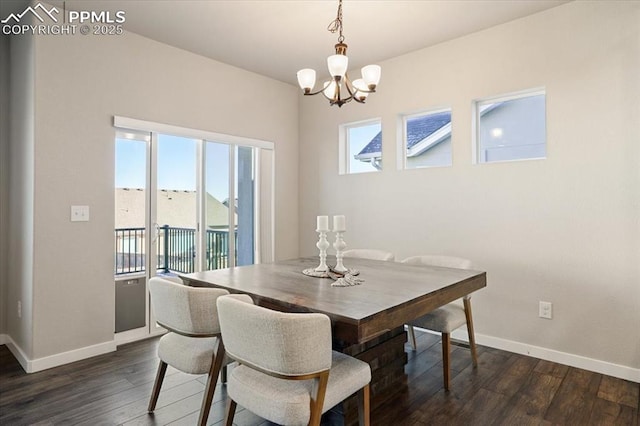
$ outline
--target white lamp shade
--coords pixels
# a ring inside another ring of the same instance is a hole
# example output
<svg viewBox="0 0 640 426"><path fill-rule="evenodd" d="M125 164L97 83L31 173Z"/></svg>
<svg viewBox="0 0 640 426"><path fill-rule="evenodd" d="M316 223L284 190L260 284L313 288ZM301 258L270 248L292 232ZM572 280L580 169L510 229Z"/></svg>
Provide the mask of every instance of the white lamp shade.
<svg viewBox="0 0 640 426"><path fill-rule="evenodd" d="M334 77L339 76L343 78L345 76L348 66L348 57L345 55L336 54L328 57L327 60L328 69L331 76Z"/></svg>
<svg viewBox="0 0 640 426"><path fill-rule="evenodd" d="M352 85L355 90L356 88L356 93L354 93L354 95L357 99L362 100L366 99L369 93L368 94L368 89L367 85L363 79L357 79L352 82Z"/></svg>
<svg viewBox="0 0 640 426"><path fill-rule="evenodd" d="M328 81L324 82L324 87L323 94L329 99L334 99L336 96L337 85L335 81L331 80L332 81Z"/></svg>
<svg viewBox="0 0 640 426"><path fill-rule="evenodd" d="M316 74L315 70L311 69L303 69L299 71L298 70L297 75L298 83L303 90L307 89L311 90L314 87L316 79Z"/></svg>
<svg viewBox="0 0 640 426"><path fill-rule="evenodd" d="M381 67L378 65L367 65L361 69L363 79L367 86L372 85L377 86L380 80L381 72Z"/></svg>

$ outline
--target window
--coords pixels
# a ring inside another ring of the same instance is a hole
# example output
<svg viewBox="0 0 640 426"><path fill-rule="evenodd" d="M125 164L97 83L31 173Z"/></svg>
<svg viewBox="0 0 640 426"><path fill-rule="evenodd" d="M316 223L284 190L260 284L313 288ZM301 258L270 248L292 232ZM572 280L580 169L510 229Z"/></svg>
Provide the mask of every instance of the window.
<svg viewBox="0 0 640 426"><path fill-rule="evenodd" d="M481 163L546 158L546 128L545 93L544 89L537 89L478 101L474 102L475 110L475 120L476 162Z"/></svg>
<svg viewBox="0 0 640 426"><path fill-rule="evenodd" d="M382 140L381 121L378 119L361 122L346 124L340 126L340 174L348 174L380 171L382 168Z"/></svg>
<svg viewBox="0 0 640 426"><path fill-rule="evenodd" d="M452 165L451 142L451 109L442 109L421 113L402 116L402 152L399 157L403 162L400 167L406 169L441 166L448 166Z"/></svg>

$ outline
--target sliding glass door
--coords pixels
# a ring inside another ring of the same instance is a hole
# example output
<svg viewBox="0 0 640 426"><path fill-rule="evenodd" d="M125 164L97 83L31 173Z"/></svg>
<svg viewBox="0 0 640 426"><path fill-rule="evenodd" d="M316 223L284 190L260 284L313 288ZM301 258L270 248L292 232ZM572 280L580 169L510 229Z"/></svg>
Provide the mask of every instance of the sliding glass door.
<svg viewBox="0 0 640 426"><path fill-rule="evenodd" d="M253 264L260 259L259 229L266 224L261 221L258 159L264 148L230 143L222 138L201 138L163 132L119 129L116 136L115 247L114 273L116 278L116 333L122 335L121 341L135 340L158 332L149 303L147 279L157 275L172 276L194 272ZM269 175L263 178L269 183L273 177ZM271 208L265 218L271 221Z"/></svg>

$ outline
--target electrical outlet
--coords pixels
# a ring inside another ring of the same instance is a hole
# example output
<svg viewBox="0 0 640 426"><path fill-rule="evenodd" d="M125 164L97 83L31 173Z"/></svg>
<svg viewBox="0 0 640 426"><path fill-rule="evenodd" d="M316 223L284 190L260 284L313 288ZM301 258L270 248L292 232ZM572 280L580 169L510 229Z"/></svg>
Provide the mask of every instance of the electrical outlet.
<svg viewBox="0 0 640 426"><path fill-rule="evenodd" d="M22 316L22 308L21 301L18 301L17 304L17 314L18 318L21 318Z"/></svg>
<svg viewBox="0 0 640 426"><path fill-rule="evenodd" d="M540 301L539 304L539 317L542 318L548 319L552 319L552 304L553 303L549 302Z"/></svg>

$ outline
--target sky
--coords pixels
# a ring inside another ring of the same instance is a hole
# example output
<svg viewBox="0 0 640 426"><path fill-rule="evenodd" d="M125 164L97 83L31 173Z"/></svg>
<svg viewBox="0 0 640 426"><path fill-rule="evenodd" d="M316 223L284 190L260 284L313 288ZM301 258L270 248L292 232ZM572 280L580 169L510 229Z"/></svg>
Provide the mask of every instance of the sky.
<svg viewBox="0 0 640 426"><path fill-rule="evenodd" d="M158 188L170 190L185 190L196 191L196 141L188 138L158 134ZM146 158L146 142L142 141L122 139L116 139L116 159L115 188L145 188ZM207 191L220 201L224 201L228 196L229 170L229 145L207 141L206 148L206 181Z"/></svg>

